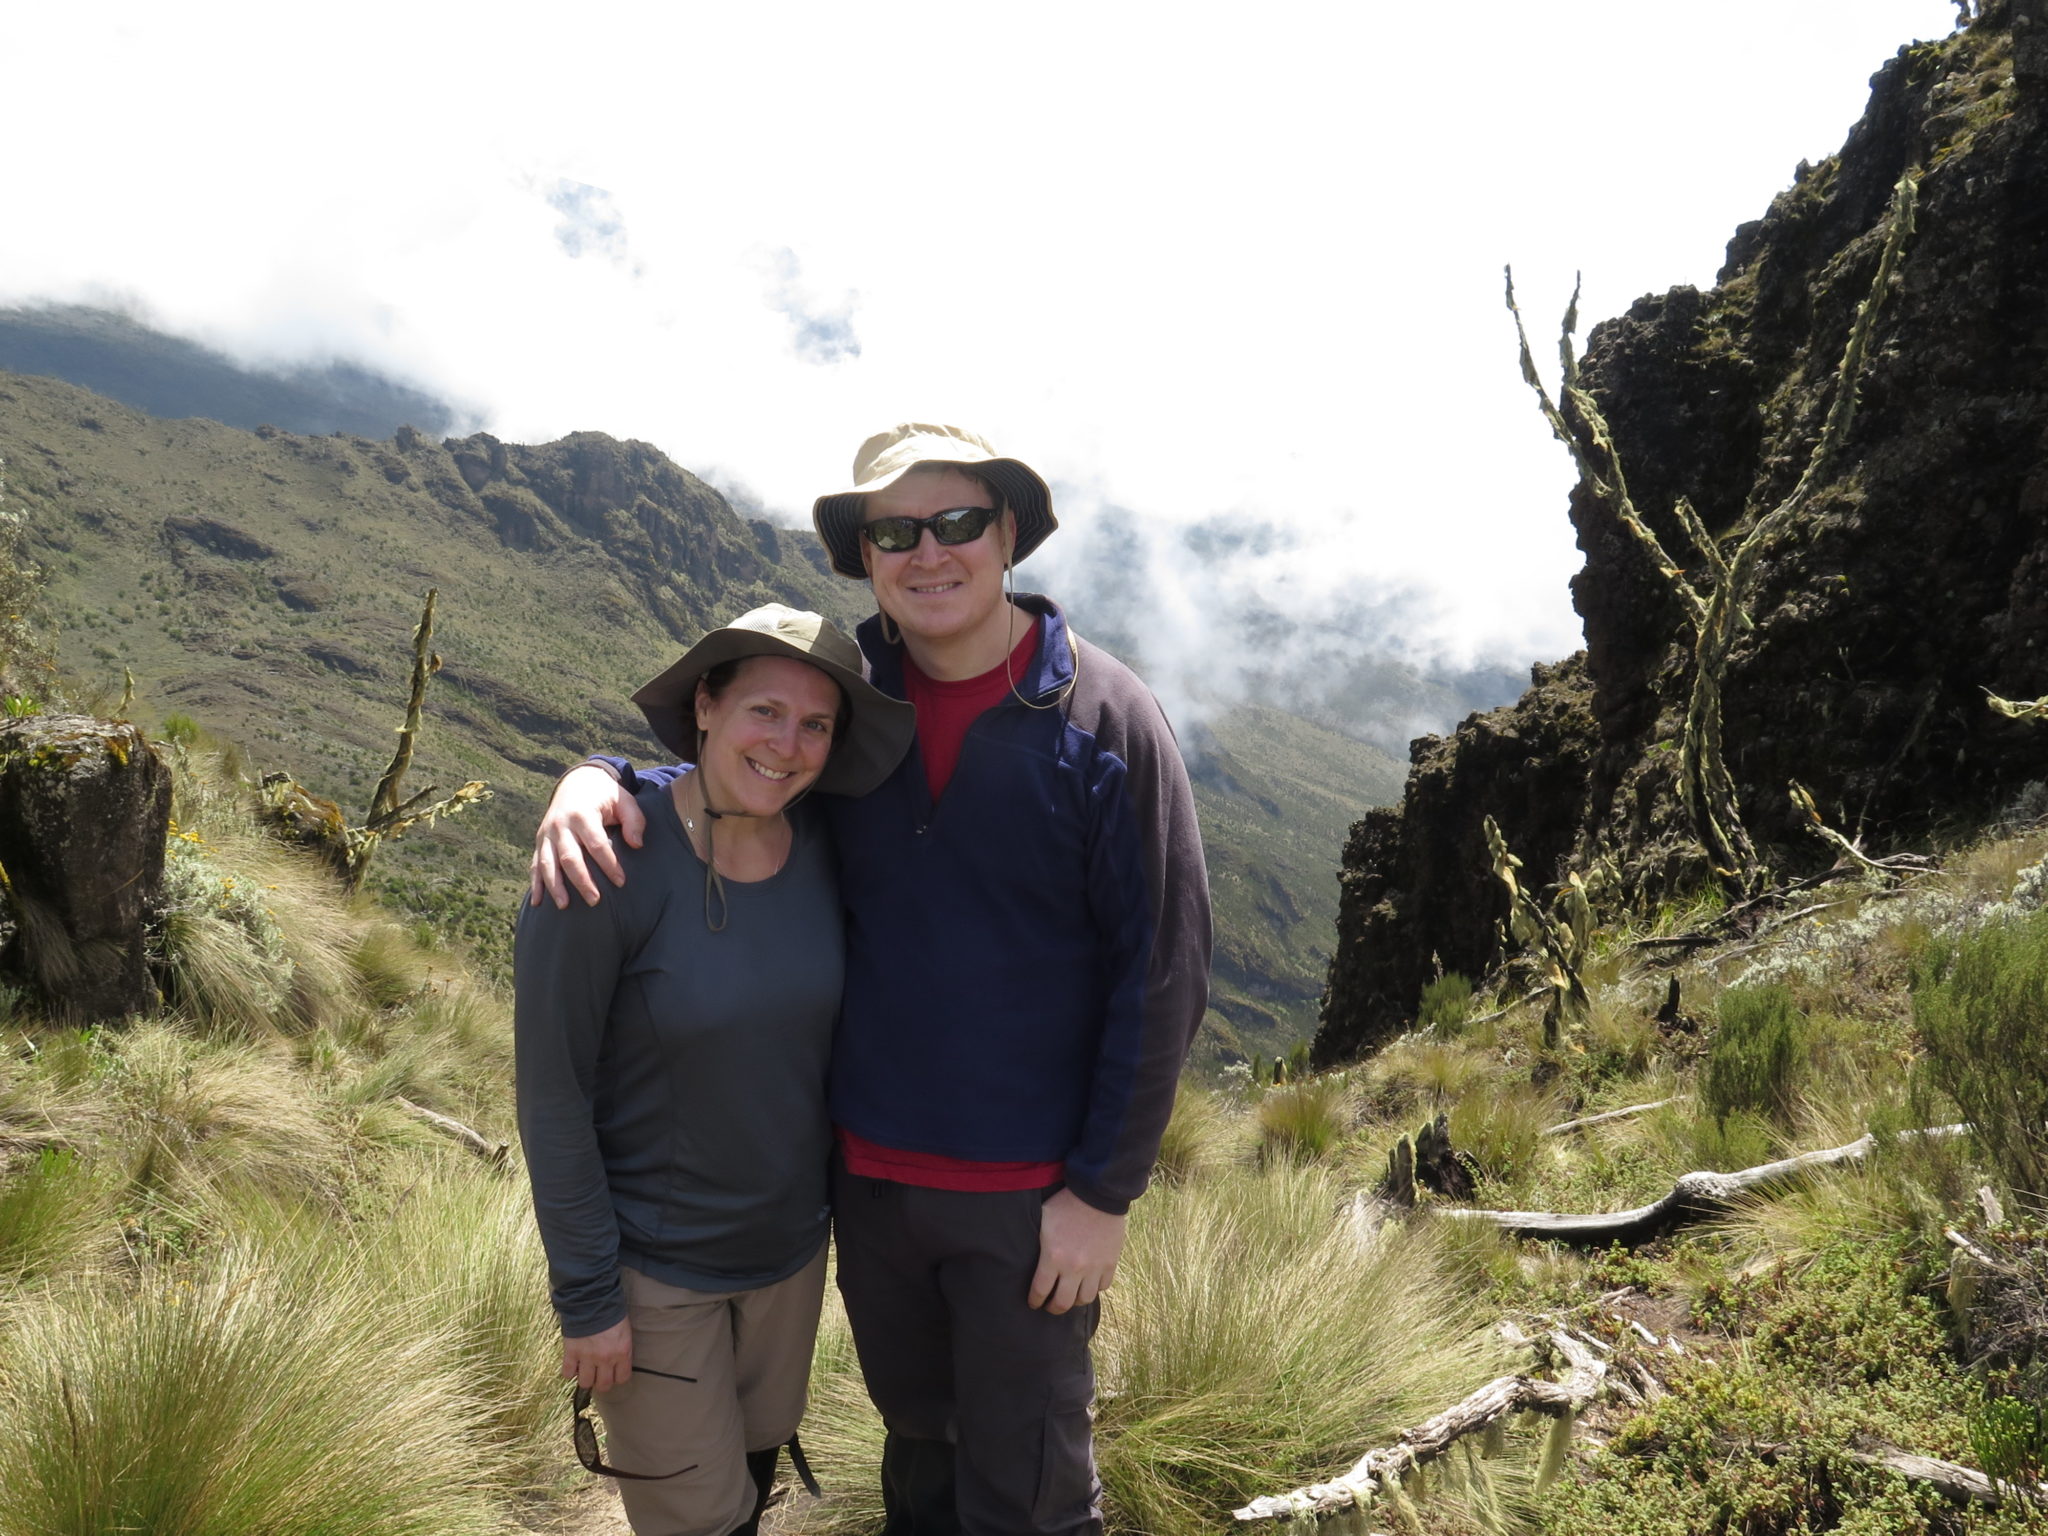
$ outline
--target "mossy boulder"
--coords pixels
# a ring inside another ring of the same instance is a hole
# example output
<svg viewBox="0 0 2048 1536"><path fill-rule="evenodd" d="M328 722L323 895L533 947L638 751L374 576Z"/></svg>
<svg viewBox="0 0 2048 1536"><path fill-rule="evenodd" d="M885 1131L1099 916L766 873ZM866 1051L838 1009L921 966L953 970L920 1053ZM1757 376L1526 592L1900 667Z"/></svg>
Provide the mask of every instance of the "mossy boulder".
<svg viewBox="0 0 2048 1536"><path fill-rule="evenodd" d="M153 1009L159 1001L148 963L147 934L160 902L171 801L170 771L136 726L81 716L56 714L0 722L0 901L5 907L5 932L0 937L0 972L30 988L53 1016L81 1023L111 1020Z"/></svg>

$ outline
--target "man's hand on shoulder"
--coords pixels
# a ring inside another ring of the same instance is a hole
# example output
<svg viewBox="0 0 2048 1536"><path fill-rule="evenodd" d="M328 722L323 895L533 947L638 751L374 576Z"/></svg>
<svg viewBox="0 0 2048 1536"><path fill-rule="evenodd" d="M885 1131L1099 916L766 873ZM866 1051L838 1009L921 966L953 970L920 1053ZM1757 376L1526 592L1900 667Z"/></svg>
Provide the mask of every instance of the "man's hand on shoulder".
<svg viewBox="0 0 2048 1536"><path fill-rule="evenodd" d="M1041 1257L1030 1287L1029 1306L1057 1314L1091 1303L1112 1284L1126 1233L1126 1216L1102 1212L1078 1198L1071 1190L1061 1189L1044 1202L1041 1218Z"/></svg>
<svg viewBox="0 0 2048 1536"><path fill-rule="evenodd" d="M559 909L568 907L568 887L573 886L587 904L596 905L601 892L586 865L586 854L615 886L624 886L626 876L604 828L617 824L626 843L635 848L642 846L646 820L637 803L609 773L599 766L586 764L567 773L559 783L536 834L535 850L530 866L529 902L539 906L544 892Z"/></svg>

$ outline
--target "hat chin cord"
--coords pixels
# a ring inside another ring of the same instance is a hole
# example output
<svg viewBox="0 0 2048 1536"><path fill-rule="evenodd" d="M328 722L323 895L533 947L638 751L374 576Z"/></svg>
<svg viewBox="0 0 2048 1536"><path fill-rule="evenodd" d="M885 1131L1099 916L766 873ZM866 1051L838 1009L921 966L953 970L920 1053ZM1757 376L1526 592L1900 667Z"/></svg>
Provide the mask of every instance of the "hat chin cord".
<svg viewBox="0 0 2048 1536"><path fill-rule="evenodd" d="M1014 630L1017 610L1010 552L1006 547L1004 562L1004 591L1006 607L1008 611L1004 660L1005 673L1011 695L1027 708L1039 710L1057 710L1066 704L1078 682L1080 663L1078 648L1074 643L1070 626L1068 632L1068 644L1073 668L1068 682L1055 698L1045 703L1037 703L1024 697L1018 689L1013 668L1013 659L1016 642Z"/></svg>
<svg viewBox="0 0 2048 1536"><path fill-rule="evenodd" d="M715 933L724 931L729 917L729 906L722 876L717 868L714 832L716 822L727 817L761 819L785 815L789 808L805 797L816 783L807 784L773 813L753 813L741 811L721 812L711 807L708 796L708 784L702 777L706 732L700 727L697 731L697 754L691 777L696 780L705 818L705 917L708 930ZM686 815L684 821L686 832L695 833L695 822ZM712 918L715 904L717 919Z"/></svg>

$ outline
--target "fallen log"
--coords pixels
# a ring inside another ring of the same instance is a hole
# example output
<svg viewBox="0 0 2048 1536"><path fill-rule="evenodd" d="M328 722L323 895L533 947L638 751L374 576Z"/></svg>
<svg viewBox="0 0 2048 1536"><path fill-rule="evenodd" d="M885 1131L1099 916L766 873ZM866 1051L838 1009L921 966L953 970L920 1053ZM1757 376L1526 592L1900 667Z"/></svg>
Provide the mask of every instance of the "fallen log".
<svg viewBox="0 0 2048 1536"><path fill-rule="evenodd" d="M1577 1130L1634 1116L1664 1107L1674 1101L1666 1099L1635 1105L1569 1121L1547 1128L1540 1133L1544 1137L1554 1137Z"/></svg>
<svg viewBox="0 0 2048 1536"><path fill-rule="evenodd" d="M1696 1171L1679 1176L1670 1192L1650 1204L1619 1212L1587 1214L1448 1208L1439 1213L1448 1219L1490 1222L1514 1235L1545 1238L1583 1246L1636 1245L1676 1226L1724 1213L1741 1193L1806 1175L1814 1170L1860 1161L1876 1148L1876 1136L1868 1133L1848 1145L1803 1154L1732 1173ZM1921 1137L1950 1136L1968 1131L1967 1125L1951 1125L1904 1133Z"/></svg>
<svg viewBox="0 0 2048 1536"><path fill-rule="evenodd" d="M2012 1498L2048 1503L2048 1485L2005 1482L1959 1464L1911 1453L1890 1446L1874 1452L1848 1450L1840 1453L1845 1459L1861 1465L1890 1470L1912 1482L1927 1485L1956 1502L1998 1508ZM1768 1444L1754 1448L1760 1459L1771 1462L1791 1447L1783 1444Z"/></svg>
<svg viewBox="0 0 2048 1536"><path fill-rule="evenodd" d="M394 1096L394 1102L404 1110L460 1142L492 1165L502 1165L509 1152L509 1143L492 1143L472 1128L453 1118L428 1109L402 1096Z"/></svg>
<svg viewBox="0 0 2048 1536"><path fill-rule="evenodd" d="M1552 1382L1525 1375L1504 1376L1486 1384L1451 1408L1402 1434L1392 1446L1370 1451L1346 1473L1331 1482L1304 1486L1284 1494L1263 1496L1232 1512L1238 1521L1278 1521L1336 1513L1352 1507L1368 1508L1383 1494L1397 1496L1404 1480L1464 1437L1484 1429L1511 1413L1536 1412L1567 1422L1596 1397L1605 1385L1607 1369L1580 1340L1559 1328L1546 1337L1571 1368L1564 1381Z"/></svg>

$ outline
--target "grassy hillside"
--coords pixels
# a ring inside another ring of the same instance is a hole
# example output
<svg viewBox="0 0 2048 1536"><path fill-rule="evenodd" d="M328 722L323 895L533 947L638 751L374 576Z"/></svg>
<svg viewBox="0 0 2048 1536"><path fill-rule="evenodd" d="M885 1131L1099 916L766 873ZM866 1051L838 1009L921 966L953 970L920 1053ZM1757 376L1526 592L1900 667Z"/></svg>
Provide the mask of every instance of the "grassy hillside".
<svg viewBox="0 0 2048 1536"><path fill-rule="evenodd" d="M1521 1341L1560 1332L1604 1368L1604 1390L1560 1433L1539 1417L1471 1436L1406 1484L1380 1490L1364 1528L1457 1536L2012 1535L2041 1529L2042 1508L2021 1491L2048 1472L2048 1247L2037 1190L2048 1163L2048 832L2006 831L1909 881L1837 880L1747 928L1718 928L1715 905L1597 932L1583 970L1591 1007L1552 1048L1520 974L1435 989L1428 1028L1347 1072L1272 1087L1236 1072L1218 1090L1185 1087L1098 1334L1100 1454L1111 1530L1121 1536L1199 1536L1255 1497L1326 1480L1511 1371L1556 1376ZM586 1536L617 1529L572 1467L553 1328L517 1154L481 1157L420 1112L455 1117L494 1147L512 1137L507 1010L456 953L340 892L322 867L253 828L250 786L202 749L165 742L177 780L172 916L158 942L172 1008L124 1028L58 1029L0 991L0 1389L0 1536L78 1536L133 1529L376 1536L527 1530ZM1756 1190L1720 1218L1606 1249L1518 1240L1450 1209L1600 1211L1644 1204L1689 1169L1733 1169L1850 1140L1880 1131L1868 1156ZM778 1512L773 1529L850 1535L873 1528L879 1430L831 1299L803 1435L830 1496ZM1375 1197L1391 1152L1439 1113L1475 1188L1403 1208ZM1907 1451L2005 1478L1972 1508L1882 1461ZM1908 1135L1968 1118L1972 1136Z"/></svg>
<svg viewBox="0 0 2048 1536"><path fill-rule="evenodd" d="M598 747L647 759L659 752L626 696L712 622L769 599L817 609L850 626L867 611L865 589L826 574L812 539L737 516L717 493L649 447L587 433L534 449L479 436L443 444L404 431L391 441L239 431L205 419L159 420L53 380L0 375L0 443L10 500L27 510L30 553L42 563L64 670L113 703L132 673L138 719L186 718L241 746L253 771L285 770L359 814L374 789L402 709L412 630L426 588L439 589L436 675L411 784L489 780L496 797L477 811L380 853L376 879L392 894L499 956L533 823L560 768ZM1203 1045L1208 1058L1282 1050L1311 1033L1333 933L1336 861L1350 820L1398 793L1398 774L1377 750L1275 711L1244 711L1217 722L1210 766L1196 768L1222 918L1218 1003Z"/></svg>
<svg viewBox="0 0 2048 1536"><path fill-rule="evenodd" d="M1252 706L1226 712L1198 732L1190 768L1205 844L1216 923L1210 1018L1197 1054L1205 1064L1279 1054L1313 1035L1333 940L1338 891L1336 857L1351 824L1371 807L1393 802L1401 792L1403 768L1382 752L1282 710Z"/></svg>

